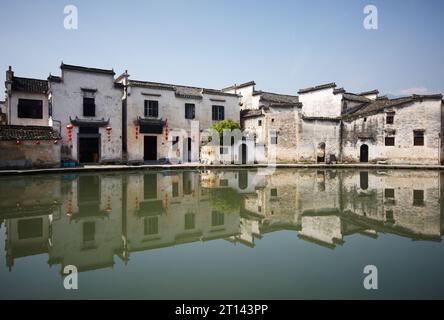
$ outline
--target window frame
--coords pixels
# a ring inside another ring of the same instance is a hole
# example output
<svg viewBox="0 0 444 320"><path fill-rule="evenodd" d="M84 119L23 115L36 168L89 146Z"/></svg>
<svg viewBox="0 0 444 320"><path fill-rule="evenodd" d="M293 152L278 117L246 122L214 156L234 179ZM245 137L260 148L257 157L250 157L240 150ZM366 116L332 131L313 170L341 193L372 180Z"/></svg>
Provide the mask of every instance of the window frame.
<svg viewBox="0 0 444 320"><path fill-rule="evenodd" d="M83 116L86 117L95 117L96 115L96 109L95 98L93 97L83 97ZM89 103L85 103L88 101L89 101ZM92 109L87 109L90 108ZM91 102L92 100L92 104Z"/></svg>
<svg viewBox="0 0 444 320"><path fill-rule="evenodd" d="M424 130L413 130L413 146L425 146L425 137ZM418 145L418 138L420 143Z"/></svg>
<svg viewBox="0 0 444 320"><path fill-rule="evenodd" d="M158 118L159 116L159 101L157 100L144 100L144 117L149 118Z"/></svg>
<svg viewBox="0 0 444 320"><path fill-rule="evenodd" d="M31 99L19 98L17 104L17 117L23 119L43 119L43 100L35 99Z"/></svg>
<svg viewBox="0 0 444 320"><path fill-rule="evenodd" d="M386 136L384 139L385 146L395 146L395 137L393 136ZM393 144L388 143L388 140L386 139L393 139Z"/></svg>
<svg viewBox="0 0 444 320"><path fill-rule="evenodd" d="M225 120L225 106L219 105L212 105L212 120L215 121L220 121Z"/></svg>

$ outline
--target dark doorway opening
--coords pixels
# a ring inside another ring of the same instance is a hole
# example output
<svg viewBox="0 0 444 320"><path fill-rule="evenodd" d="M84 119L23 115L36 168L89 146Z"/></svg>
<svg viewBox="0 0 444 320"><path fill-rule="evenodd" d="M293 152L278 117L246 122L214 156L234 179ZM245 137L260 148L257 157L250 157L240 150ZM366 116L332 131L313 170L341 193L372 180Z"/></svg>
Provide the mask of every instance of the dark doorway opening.
<svg viewBox="0 0 444 320"><path fill-rule="evenodd" d="M244 143L242 143L240 147L241 151L240 154L241 152L241 162L242 164L246 164L247 162L247 145Z"/></svg>
<svg viewBox="0 0 444 320"><path fill-rule="evenodd" d="M364 144L362 146L361 144L360 151L360 162L368 162L368 145Z"/></svg>
<svg viewBox="0 0 444 320"><path fill-rule="evenodd" d="M325 156L325 151L326 147L324 142L322 142L318 144L317 153L317 162L320 163L324 163L326 159Z"/></svg>
<svg viewBox="0 0 444 320"><path fill-rule="evenodd" d="M157 160L157 136L144 136L144 160L147 161L153 161Z"/></svg>
<svg viewBox="0 0 444 320"><path fill-rule="evenodd" d="M95 163L99 162L99 150L100 142L99 137L79 137L79 162L82 163Z"/></svg>
<svg viewBox="0 0 444 320"><path fill-rule="evenodd" d="M190 162L191 162L191 150L192 144L192 140L189 136L189 138L187 138L187 161Z"/></svg>

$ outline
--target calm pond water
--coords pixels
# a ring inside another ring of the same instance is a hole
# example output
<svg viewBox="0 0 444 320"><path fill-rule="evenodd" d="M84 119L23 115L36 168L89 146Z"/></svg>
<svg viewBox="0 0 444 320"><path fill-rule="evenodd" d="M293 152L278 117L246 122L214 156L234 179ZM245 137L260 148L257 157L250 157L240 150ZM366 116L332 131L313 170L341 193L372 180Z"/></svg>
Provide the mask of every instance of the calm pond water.
<svg viewBox="0 0 444 320"><path fill-rule="evenodd" d="M444 175L437 171L280 170L273 171L149 171L4 177L0 178L0 237L4 244L0 254L0 298L61 298L233 299L384 298L444 298L444 246L441 240L444 228L444 218L442 206ZM65 290L63 284L63 270L69 264L78 268L78 290ZM366 290L363 285L365 265L375 265L378 270L378 290Z"/></svg>

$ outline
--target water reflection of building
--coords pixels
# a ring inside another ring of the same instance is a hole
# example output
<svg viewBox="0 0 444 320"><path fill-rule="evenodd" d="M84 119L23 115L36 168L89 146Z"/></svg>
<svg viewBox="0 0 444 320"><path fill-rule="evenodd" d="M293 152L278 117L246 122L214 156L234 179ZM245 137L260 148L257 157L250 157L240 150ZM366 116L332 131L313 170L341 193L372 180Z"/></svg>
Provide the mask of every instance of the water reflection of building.
<svg viewBox="0 0 444 320"><path fill-rule="evenodd" d="M185 243L223 238L238 233L239 217L238 213L232 212L223 212L212 208L211 199L207 189L200 187L200 173L188 171L179 173L175 172L135 174L126 176L127 206L125 224L123 231L123 236L126 246L126 253L151 249Z"/></svg>
<svg viewBox="0 0 444 320"><path fill-rule="evenodd" d="M257 240L272 232L287 230L302 240L331 248L344 244L348 235L359 234L376 238L381 233L391 234L417 240L440 241L444 228L442 209L443 174L435 171L383 171L309 170L278 170L268 176L256 171L233 171L138 172L123 174L89 174L37 177L28 177L21 179L0 179L0 219L5 223L7 267L12 268L15 259L38 254L48 254L48 265L75 265L81 271L112 267L117 257L126 262L130 261L130 253L198 241L221 239L254 247Z"/></svg>
<svg viewBox="0 0 444 320"><path fill-rule="evenodd" d="M56 178L37 176L33 176L26 180L18 179L0 179L0 220L5 219L6 237L5 243L6 253L6 265L10 270L14 264L14 259L48 252L47 246L49 235L51 217L58 215L60 211L61 197L60 179Z"/></svg>

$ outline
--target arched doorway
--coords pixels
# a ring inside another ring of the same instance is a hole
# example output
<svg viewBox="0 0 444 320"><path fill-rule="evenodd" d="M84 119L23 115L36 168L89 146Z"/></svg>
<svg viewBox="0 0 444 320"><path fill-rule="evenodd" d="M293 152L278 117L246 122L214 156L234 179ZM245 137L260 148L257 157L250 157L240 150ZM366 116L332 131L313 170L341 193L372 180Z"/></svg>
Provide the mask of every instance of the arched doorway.
<svg viewBox="0 0 444 320"><path fill-rule="evenodd" d="M368 149L369 151L368 145L364 144L362 146L361 144L360 151L360 162L368 162Z"/></svg>

